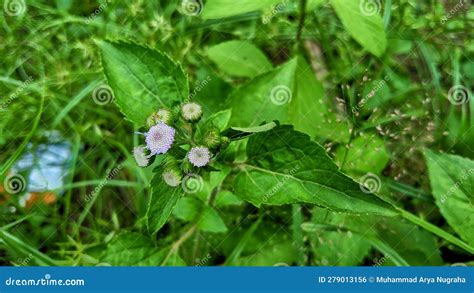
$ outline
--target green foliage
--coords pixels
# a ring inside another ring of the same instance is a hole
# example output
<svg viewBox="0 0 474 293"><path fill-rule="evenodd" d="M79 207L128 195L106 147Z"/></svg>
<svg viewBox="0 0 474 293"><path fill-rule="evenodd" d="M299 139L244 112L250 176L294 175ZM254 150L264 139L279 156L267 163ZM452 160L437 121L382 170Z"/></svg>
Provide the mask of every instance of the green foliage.
<svg viewBox="0 0 474 293"><path fill-rule="evenodd" d="M240 165L241 172L235 180L236 195L250 202L259 207L263 204L278 205L294 203L310 203L341 211L348 211L356 213L371 213L390 216L396 215L396 210L373 194L367 194L362 191L358 183L341 173L322 147L315 142L311 142L308 136L302 133L294 131L291 126L280 126L268 132L257 134L251 137L247 146L248 161Z"/></svg>
<svg viewBox="0 0 474 293"><path fill-rule="evenodd" d="M210 19L223 18L245 13L263 9L267 8L280 2L280 0L262 0L258 1L248 0L243 0L239 1L239 5L235 5L235 1L229 0L207 0L202 15L203 19Z"/></svg>
<svg viewBox="0 0 474 293"><path fill-rule="evenodd" d="M148 116L160 107L171 107L187 98L189 90L187 78L181 67L174 62L165 54L150 48L147 48L130 43L99 41L99 47L101 48L102 64L109 84L113 90L114 97L117 104L126 117L126 118L140 126L144 125Z"/></svg>
<svg viewBox="0 0 474 293"><path fill-rule="evenodd" d="M264 54L256 46L249 42L245 41L229 41L210 47L207 51L209 58L218 65L219 68L224 72L231 75L243 77L253 77L266 72L272 69L272 65Z"/></svg>

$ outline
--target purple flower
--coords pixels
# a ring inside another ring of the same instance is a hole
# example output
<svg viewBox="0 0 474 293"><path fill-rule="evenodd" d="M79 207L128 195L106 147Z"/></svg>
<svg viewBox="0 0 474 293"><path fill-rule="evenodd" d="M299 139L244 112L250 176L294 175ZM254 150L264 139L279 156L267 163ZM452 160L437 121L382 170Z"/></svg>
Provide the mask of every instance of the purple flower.
<svg viewBox="0 0 474 293"><path fill-rule="evenodd" d="M150 128L148 132L145 134L145 138L147 146L151 153L152 154L162 154L167 152L171 147L174 141L175 129L161 122L156 125Z"/></svg>
<svg viewBox="0 0 474 293"><path fill-rule="evenodd" d="M210 160L210 155L211 157L210 151L205 147L192 147L187 156L189 160L194 166L198 167L202 167L208 164Z"/></svg>

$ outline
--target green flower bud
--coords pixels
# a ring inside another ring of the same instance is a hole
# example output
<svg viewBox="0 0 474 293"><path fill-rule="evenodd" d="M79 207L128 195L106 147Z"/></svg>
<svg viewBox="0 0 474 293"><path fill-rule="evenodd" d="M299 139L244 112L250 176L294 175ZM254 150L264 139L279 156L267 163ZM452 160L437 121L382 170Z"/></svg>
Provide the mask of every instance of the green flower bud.
<svg viewBox="0 0 474 293"><path fill-rule="evenodd" d="M217 127L213 126L212 126L207 129L203 138L203 144L210 149L214 149L218 148L221 144L221 140L220 131Z"/></svg>
<svg viewBox="0 0 474 293"><path fill-rule="evenodd" d="M166 109L161 109L155 113L151 114L147 119L147 126L150 127L157 125L160 121L168 125L170 125L174 123L175 117L172 112Z"/></svg>
<svg viewBox="0 0 474 293"><path fill-rule="evenodd" d="M191 173L193 168L193 166L189 160L187 159L189 158L185 158L182 163L181 166L182 170L187 174L187 173Z"/></svg>
<svg viewBox="0 0 474 293"><path fill-rule="evenodd" d="M230 142L231 142L229 138L225 136L222 136L221 139L220 148L223 149L227 148L229 146Z"/></svg>
<svg viewBox="0 0 474 293"><path fill-rule="evenodd" d="M175 187L181 184L181 181L183 177L183 173L182 172L179 168L175 167L167 167L163 172L162 177L166 184L170 186Z"/></svg>
<svg viewBox="0 0 474 293"><path fill-rule="evenodd" d="M202 116L203 112L202 111L202 107L198 104L193 102L189 102L182 105L181 109L181 113L183 117L186 121L192 122L196 122L199 121Z"/></svg>

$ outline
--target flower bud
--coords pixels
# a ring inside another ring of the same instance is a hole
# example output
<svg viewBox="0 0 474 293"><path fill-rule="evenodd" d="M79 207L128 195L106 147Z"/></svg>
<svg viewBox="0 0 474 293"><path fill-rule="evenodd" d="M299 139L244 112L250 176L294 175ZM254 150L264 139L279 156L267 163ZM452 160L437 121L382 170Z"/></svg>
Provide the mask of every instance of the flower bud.
<svg viewBox="0 0 474 293"><path fill-rule="evenodd" d="M188 152L187 157L191 164L197 167L201 167L205 166L209 163L211 155L211 154L208 148L200 146L201 147L192 147L190 151Z"/></svg>
<svg viewBox="0 0 474 293"><path fill-rule="evenodd" d="M210 149L214 149L218 148L221 144L221 140L220 131L217 127L213 126L210 126L206 131L203 138L203 144Z"/></svg>
<svg viewBox="0 0 474 293"><path fill-rule="evenodd" d="M198 104L193 102L189 102L182 105L181 109L181 113L183 117L186 121L192 122L196 122L199 121L202 116L203 112L202 111L202 107Z"/></svg>
<svg viewBox="0 0 474 293"><path fill-rule="evenodd" d="M154 126L161 122L166 124L169 125L173 124L175 116L174 116L172 112L166 109L160 109L159 111L152 114L147 118L147 126L150 127Z"/></svg>
<svg viewBox="0 0 474 293"><path fill-rule="evenodd" d="M170 186L175 187L182 183L181 182L183 175L182 171L179 168L175 167L167 167L163 172L162 177L166 184Z"/></svg>
<svg viewBox="0 0 474 293"><path fill-rule="evenodd" d="M225 149L229 146L230 142L231 142L229 138L225 136L222 136L221 139L220 145L220 149Z"/></svg>
<svg viewBox="0 0 474 293"><path fill-rule="evenodd" d="M143 167L147 167L149 164L149 155L146 154L147 150L147 148L143 146L138 146L133 148L133 155L138 166Z"/></svg>

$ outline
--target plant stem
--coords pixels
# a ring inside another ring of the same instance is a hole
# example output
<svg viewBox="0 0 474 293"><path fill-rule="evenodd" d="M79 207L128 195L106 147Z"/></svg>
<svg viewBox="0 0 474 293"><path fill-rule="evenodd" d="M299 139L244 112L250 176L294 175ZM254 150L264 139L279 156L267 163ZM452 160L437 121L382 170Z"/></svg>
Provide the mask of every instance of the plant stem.
<svg viewBox="0 0 474 293"><path fill-rule="evenodd" d="M307 0L300 0L300 15L297 33L296 38L297 43L300 45L301 38L302 32L303 29L306 16L306 4Z"/></svg>
<svg viewBox="0 0 474 293"><path fill-rule="evenodd" d="M411 222L423 228L453 244L467 251L472 254L474 254L474 247L473 247L456 237L449 233L430 223L411 213L407 211L400 208L397 208L401 216Z"/></svg>

